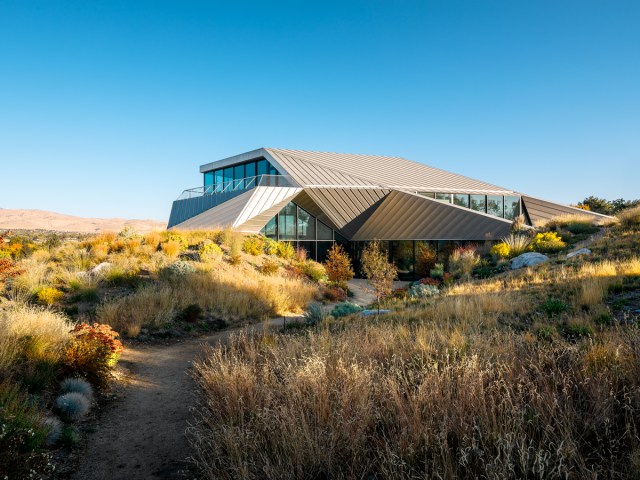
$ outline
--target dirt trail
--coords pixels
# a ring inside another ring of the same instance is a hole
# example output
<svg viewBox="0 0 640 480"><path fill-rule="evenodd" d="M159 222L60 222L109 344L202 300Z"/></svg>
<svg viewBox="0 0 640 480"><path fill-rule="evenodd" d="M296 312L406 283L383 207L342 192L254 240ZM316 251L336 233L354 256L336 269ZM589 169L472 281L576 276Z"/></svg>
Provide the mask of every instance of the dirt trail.
<svg viewBox="0 0 640 480"><path fill-rule="evenodd" d="M215 344L228 340L229 336L241 330L237 329L222 332L168 346L156 346L128 348L121 359L121 364L132 372L132 382L124 388L123 396L107 407L94 433L89 436L79 467L71 478L79 480L128 480L184 478L190 451L185 432L190 416L189 410L194 403L194 385L189 373L192 362L202 353L203 344ZM270 326L282 325L282 318L269 321ZM248 327L251 331L261 331L264 325Z"/></svg>

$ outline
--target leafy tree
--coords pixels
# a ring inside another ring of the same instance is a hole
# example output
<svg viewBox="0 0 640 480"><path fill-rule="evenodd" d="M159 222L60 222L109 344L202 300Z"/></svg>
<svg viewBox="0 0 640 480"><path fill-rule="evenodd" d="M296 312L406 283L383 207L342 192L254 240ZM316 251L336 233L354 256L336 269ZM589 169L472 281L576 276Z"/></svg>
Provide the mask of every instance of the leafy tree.
<svg viewBox="0 0 640 480"><path fill-rule="evenodd" d="M349 256L340 244L335 243L328 252L328 256L325 262L325 268L329 281L338 285L344 288L346 283L354 277L354 273Z"/></svg>
<svg viewBox="0 0 640 480"><path fill-rule="evenodd" d="M381 242L377 240L372 240L364 249L362 255L362 269L364 274L372 288L377 300L378 314L380 310L380 302L383 297L391 293L393 282L397 277L397 270L394 264L388 262L387 257L387 253L382 247Z"/></svg>
<svg viewBox="0 0 640 480"><path fill-rule="evenodd" d="M429 275L430 271L434 267L437 260L437 255L435 249L425 242L416 243L416 271L420 277L426 277Z"/></svg>
<svg viewBox="0 0 640 480"><path fill-rule="evenodd" d="M611 205L609 201L605 199L593 196L589 196L577 205L583 207L588 207L588 210L594 212L603 214L608 215L612 213L612 209Z"/></svg>

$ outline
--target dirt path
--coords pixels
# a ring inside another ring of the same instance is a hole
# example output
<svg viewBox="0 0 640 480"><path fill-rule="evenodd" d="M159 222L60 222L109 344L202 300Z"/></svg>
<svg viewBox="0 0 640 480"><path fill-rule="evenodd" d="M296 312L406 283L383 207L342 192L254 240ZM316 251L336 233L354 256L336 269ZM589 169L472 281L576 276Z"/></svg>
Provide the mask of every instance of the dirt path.
<svg viewBox="0 0 640 480"><path fill-rule="evenodd" d="M186 460L190 452L185 432L190 416L189 409L194 403L194 385L189 373L192 361L201 354L203 344L215 344L226 341L230 335L239 331L235 329L167 346L138 347L126 349L120 363L132 372L132 382L124 388L123 396L107 407L94 433L88 439L86 448L81 455L82 461L72 478L79 480L129 480L185 478ZM269 325L281 325L282 318L272 320ZM265 326L260 325L248 328L254 331L261 331Z"/></svg>

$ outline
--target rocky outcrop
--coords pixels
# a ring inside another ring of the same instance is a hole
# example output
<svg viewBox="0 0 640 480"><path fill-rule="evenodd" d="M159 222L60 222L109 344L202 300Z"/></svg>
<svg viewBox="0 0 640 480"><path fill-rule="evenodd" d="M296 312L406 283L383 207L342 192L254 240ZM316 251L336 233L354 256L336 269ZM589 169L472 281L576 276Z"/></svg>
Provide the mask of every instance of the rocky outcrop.
<svg viewBox="0 0 640 480"><path fill-rule="evenodd" d="M525 267L530 267L548 261L549 257L543 254L535 252L528 252L512 259L511 264L511 269L513 270Z"/></svg>

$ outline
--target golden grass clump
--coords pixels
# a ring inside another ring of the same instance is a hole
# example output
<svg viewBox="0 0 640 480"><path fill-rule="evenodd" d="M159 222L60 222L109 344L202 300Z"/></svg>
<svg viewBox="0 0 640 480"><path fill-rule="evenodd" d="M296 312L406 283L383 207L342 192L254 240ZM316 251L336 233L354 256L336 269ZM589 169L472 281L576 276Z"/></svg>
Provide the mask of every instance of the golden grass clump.
<svg viewBox="0 0 640 480"><path fill-rule="evenodd" d="M6 376L9 370L18 360L17 355L25 355L35 360L57 357L70 338L70 332L73 326L70 320L65 316L47 309L18 303L6 308L0 309L0 376ZM28 341L28 347L23 343Z"/></svg>
<svg viewBox="0 0 640 480"><path fill-rule="evenodd" d="M636 206L638 207L629 208L621 211L617 216L618 219L622 227L629 228L636 228L640 227L640 206Z"/></svg>

